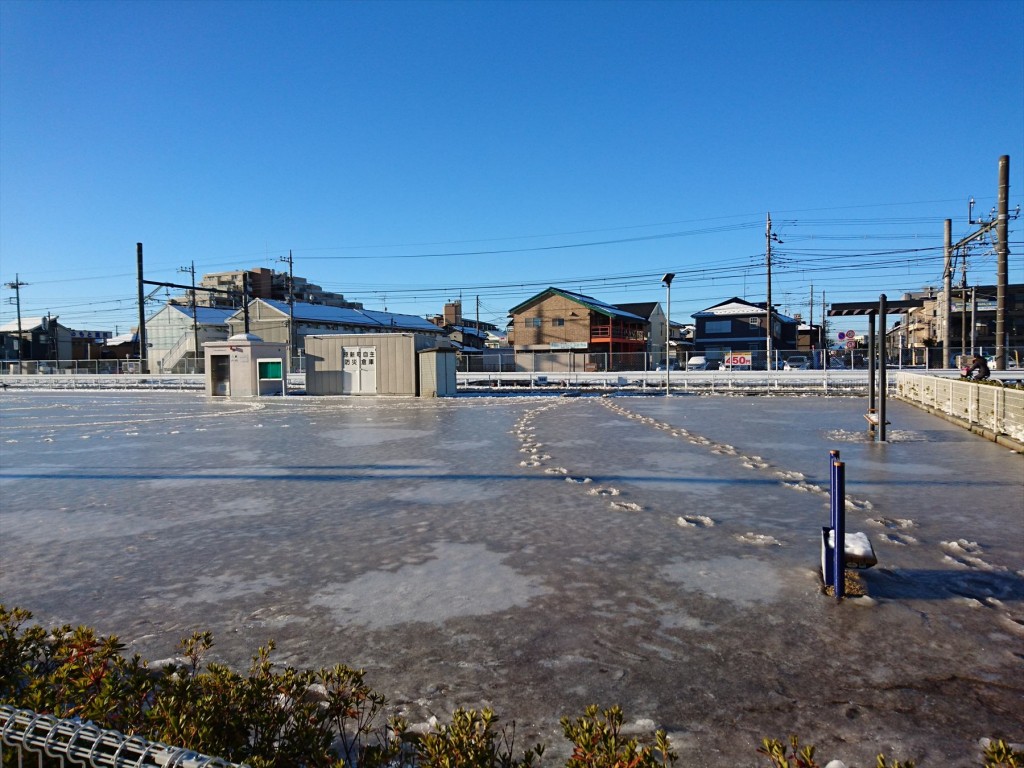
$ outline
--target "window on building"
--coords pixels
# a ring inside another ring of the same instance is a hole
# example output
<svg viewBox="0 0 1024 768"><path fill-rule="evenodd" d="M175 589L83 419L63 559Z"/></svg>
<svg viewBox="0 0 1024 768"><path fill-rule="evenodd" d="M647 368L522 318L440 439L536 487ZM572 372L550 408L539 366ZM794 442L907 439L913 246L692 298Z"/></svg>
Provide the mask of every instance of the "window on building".
<svg viewBox="0 0 1024 768"><path fill-rule="evenodd" d="M552 322L553 326L557 327L561 327L565 325L565 321L564 318L553 318Z"/></svg>
<svg viewBox="0 0 1024 768"><path fill-rule="evenodd" d="M542 319L538 317L528 318L528 324L527 322L528 327L537 328L542 328Z"/></svg>
<svg viewBox="0 0 1024 768"><path fill-rule="evenodd" d="M710 321L706 322L704 330L706 334L723 334L731 332L731 321L727 320L721 320L719 321Z"/></svg>
<svg viewBox="0 0 1024 768"><path fill-rule="evenodd" d="M760 323L759 318L755 317L749 317L748 322L749 326L754 327L759 327Z"/></svg>

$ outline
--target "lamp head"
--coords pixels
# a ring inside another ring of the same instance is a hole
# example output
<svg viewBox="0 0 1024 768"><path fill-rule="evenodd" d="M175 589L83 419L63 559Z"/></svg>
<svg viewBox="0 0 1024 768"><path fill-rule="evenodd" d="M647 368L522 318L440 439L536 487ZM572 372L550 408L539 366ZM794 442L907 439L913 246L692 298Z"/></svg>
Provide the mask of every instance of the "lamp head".
<svg viewBox="0 0 1024 768"><path fill-rule="evenodd" d="M675 276L675 273L667 273L663 276L662 281L666 286L670 286Z"/></svg>

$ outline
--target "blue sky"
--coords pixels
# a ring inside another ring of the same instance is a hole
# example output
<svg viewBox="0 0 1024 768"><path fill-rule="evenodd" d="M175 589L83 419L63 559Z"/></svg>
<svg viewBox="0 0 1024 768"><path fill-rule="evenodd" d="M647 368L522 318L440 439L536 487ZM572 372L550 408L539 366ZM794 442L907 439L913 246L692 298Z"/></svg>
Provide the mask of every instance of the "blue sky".
<svg viewBox="0 0 1024 768"><path fill-rule="evenodd" d="M143 242L148 280L188 283L178 269L194 262L197 273L256 267L287 268L280 259L293 252L296 274L373 308L424 315L461 296L468 316L503 324L509 309L550 284L616 303L666 299L660 275L675 271L671 313L676 321L732 296L765 300L765 216L770 210L779 239L773 263L773 301L786 313L821 314L820 301L867 301L941 283L943 219L952 218L954 241L969 232L967 200L985 217L996 202L999 156L1009 154L1011 211L1024 192L1024 2L145 2L0 1L0 281L22 280L22 315L54 314L73 329L125 331L137 322L136 242ZM968 283L995 283L995 256L983 245L968 257ZM1024 217L1011 223L1010 280L1023 283ZM13 291L3 287L0 323L14 318Z"/></svg>

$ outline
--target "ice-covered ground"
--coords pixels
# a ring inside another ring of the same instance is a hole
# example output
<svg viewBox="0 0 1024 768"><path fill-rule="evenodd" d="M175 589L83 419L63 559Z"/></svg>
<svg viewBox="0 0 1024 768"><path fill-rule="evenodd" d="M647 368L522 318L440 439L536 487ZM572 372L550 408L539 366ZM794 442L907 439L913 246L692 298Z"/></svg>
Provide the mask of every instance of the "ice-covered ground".
<svg viewBox="0 0 1024 768"><path fill-rule="evenodd" d="M279 662L310 667L342 662L367 669L367 680L412 722L447 718L455 707L492 705L505 720L516 719L519 739L543 739L556 756L564 747L557 721L591 704L620 704L640 732L656 725L671 732L685 766L752 766L760 738L797 733L823 756L867 767L879 751L923 766L976 766L982 737L1024 738L1024 458L902 403L889 402L890 442L874 445L864 438L864 399L804 397L468 397L446 400L315 398L238 402L209 399L199 393L0 392L0 600L32 610L40 623L87 623L123 639L149 660L172 656L176 641L196 628L215 630L217 658L241 668L258 645L274 637ZM819 529L828 522L828 450L838 448L847 464L848 530L868 533L880 563L861 577L868 596L838 603L820 593Z"/></svg>

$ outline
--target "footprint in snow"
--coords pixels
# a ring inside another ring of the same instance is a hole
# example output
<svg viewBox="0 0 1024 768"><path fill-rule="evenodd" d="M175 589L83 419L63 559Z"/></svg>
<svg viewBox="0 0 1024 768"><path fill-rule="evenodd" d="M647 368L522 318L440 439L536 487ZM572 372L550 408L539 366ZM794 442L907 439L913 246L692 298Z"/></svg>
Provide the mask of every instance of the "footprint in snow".
<svg viewBox="0 0 1024 768"><path fill-rule="evenodd" d="M685 515L677 517L676 524L683 528L712 527L716 524L711 518L701 515Z"/></svg>
<svg viewBox="0 0 1024 768"><path fill-rule="evenodd" d="M773 536L761 534L756 534L752 532L747 532L744 534L736 536L737 540L743 543L751 544L759 546L782 546L781 542Z"/></svg>
<svg viewBox="0 0 1024 768"><path fill-rule="evenodd" d="M642 511L641 505L631 502L611 501L610 506L614 509L626 511Z"/></svg>

